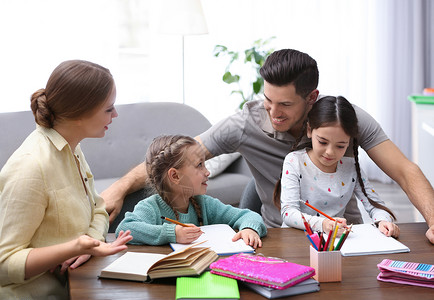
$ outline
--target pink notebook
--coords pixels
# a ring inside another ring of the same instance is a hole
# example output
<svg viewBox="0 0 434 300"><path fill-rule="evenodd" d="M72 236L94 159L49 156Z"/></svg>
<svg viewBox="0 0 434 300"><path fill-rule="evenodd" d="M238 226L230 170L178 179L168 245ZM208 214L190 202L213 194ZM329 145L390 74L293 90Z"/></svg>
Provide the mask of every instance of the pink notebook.
<svg viewBox="0 0 434 300"><path fill-rule="evenodd" d="M243 281L251 282L257 284L278 289L284 289L294 285L311 277L315 274L315 269L308 266L301 265L274 258L244 254L237 254L229 257L220 259L210 265L211 271L212 273L237 279Z"/></svg>
<svg viewBox="0 0 434 300"><path fill-rule="evenodd" d="M377 277L378 280L383 281L390 282L434 288L434 266L429 264L411 262L397 261L388 259L384 259L382 262L377 265L380 271Z"/></svg>

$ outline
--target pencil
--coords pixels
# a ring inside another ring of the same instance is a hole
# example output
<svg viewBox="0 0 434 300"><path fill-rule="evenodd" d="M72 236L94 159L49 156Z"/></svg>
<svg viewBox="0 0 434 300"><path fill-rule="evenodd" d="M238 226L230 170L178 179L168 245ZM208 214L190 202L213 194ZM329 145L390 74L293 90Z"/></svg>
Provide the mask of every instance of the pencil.
<svg viewBox="0 0 434 300"><path fill-rule="evenodd" d="M320 251L323 251L324 249L325 242L324 237L324 232L321 232L320 235Z"/></svg>
<svg viewBox="0 0 434 300"><path fill-rule="evenodd" d="M331 238L333 234L333 230L333 229L329 231L331 232L329 232L327 240L323 248L323 251L328 251L328 246L330 242Z"/></svg>
<svg viewBox="0 0 434 300"><path fill-rule="evenodd" d="M321 214L327 218L333 221L335 221L337 220L333 218L328 215L320 210L316 208L310 204L304 201L300 200L302 202L309 207ZM337 221L338 223L342 223L342 221ZM344 228L347 228L347 226L344 226Z"/></svg>
<svg viewBox="0 0 434 300"><path fill-rule="evenodd" d="M330 242L329 251L333 251L334 247L334 244L336 237L339 226L337 223L337 221L335 221L334 228L333 236L331 241Z"/></svg>
<svg viewBox="0 0 434 300"><path fill-rule="evenodd" d="M340 250L341 247L343 242L344 241L347 234L347 230L346 228L339 240L337 244L335 249L336 251Z"/></svg>
<svg viewBox="0 0 434 300"><path fill-rule="evenodd" d="M305 231L306 235L306 237L307 237L314 248L314 249L318 251L318 247L308 233Z"/></svg>
<svg viewBox="0 0 434 300"><path fill-rule="evenodd" d="M172 223L183 226L184 227L194 227L196 226L192 225L185 224L175 220L162 216L161 215L161 219L165 220Z"/></svg>
<svg viewBox="0 0 434 300"><path fill-rule="evenodd" d="M339 241L337 246L336 249L337 251L341 249L350 232L351 232L352 224L351 224L347 230L346 228L346 233L344 238L343 238L342 242L340 241Z"/></svg>
<svg viewBox="0 0 434 300"><path fill-rule="evenodd" d="M303 214L300 211L302 219L307 232L309 235L313 233L310 227Z"/></svg>

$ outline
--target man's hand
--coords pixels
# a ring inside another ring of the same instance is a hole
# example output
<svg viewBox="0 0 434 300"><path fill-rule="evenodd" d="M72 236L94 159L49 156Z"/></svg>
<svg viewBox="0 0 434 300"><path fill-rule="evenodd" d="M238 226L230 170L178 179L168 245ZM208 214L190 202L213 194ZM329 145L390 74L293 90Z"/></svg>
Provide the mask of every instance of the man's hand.
<svg viewBox="0 0 434 300"><path fill-rule="evenodd" d="M145 164L141 163L125 175L120 179L113 183L111 186L101 193L101 197L104 199L107 211L109 215L109 222L112 223L119 214L122 208L124 201L125 197L129 194L138 190L146 186L147 176Z"/></svg>
<svg viewBox="0 0 434 300"><path fill-rule="evenodd" d="M105 205L106 210L109 215L109 223L111 224L116 218L119 214L122 208L124 201L124 196L122 192L121 192L112 185L101 193L101 197L104 199Z"/></svg>
<svg viewBox="0 0 434 300"><path fill-rule="evenodd" d="M434 244L434 225L433 225L431 226L430 226L426 233L426 236L431 243Z"/></svg>

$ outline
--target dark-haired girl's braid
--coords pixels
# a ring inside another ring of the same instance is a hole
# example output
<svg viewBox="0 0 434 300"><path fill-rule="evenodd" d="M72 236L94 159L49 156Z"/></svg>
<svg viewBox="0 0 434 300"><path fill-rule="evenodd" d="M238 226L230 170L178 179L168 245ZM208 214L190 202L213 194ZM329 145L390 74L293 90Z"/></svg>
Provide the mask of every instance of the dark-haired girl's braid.
<svg viewBox="0 0 434 300"><path fill-rule="evenodd" d="M377 202L370 199L366 192L364 183L361 174L359 162L358 157L358 146L357 139L353 137L353 150L355 162L356 171L357 173L358 181L363 193L367 198L370 204L377 208L384 210L390 214L392 216L393 220L397 220L395 216L391 210L385 206Z"/></svg>
<svg viewBox="0 0 434 300"><path fill-rule="evenodd" d="M281 190L281 184L282 170L281 170L278 181L276 182L273 193L273 202L275 206L279 209L281 208L280 202ZM308 119L304 120L302 128L301 133L297 138L290 150L289 153L298 150L299 145L302 139L306 134L307 130L307 120ZM304 145L302 146L306 146L308 145Z"/></svg>
<svg viewBox="0 0 434 300"><path fill-rule="evenodd" d="M199 223L199 226L202 226L203 224L203 220L201 212L201 209L199 204L197 200L193 197L191 197L190 200L197 215Z"/></svg>

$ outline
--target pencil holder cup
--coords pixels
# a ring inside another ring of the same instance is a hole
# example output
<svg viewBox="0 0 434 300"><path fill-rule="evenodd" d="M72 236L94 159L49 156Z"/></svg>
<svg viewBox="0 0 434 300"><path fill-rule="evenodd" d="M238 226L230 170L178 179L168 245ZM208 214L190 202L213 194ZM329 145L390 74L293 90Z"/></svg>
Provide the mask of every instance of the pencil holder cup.
<svg viewBox="0 0 434 300"><path fill-rule="evenodd" d="M310 247L310 266L315 269L315 274L313 278L320 282L340 282L342 279L342 272L341 261L342 257L340 251L318 251L311 246Z"/></svg>

